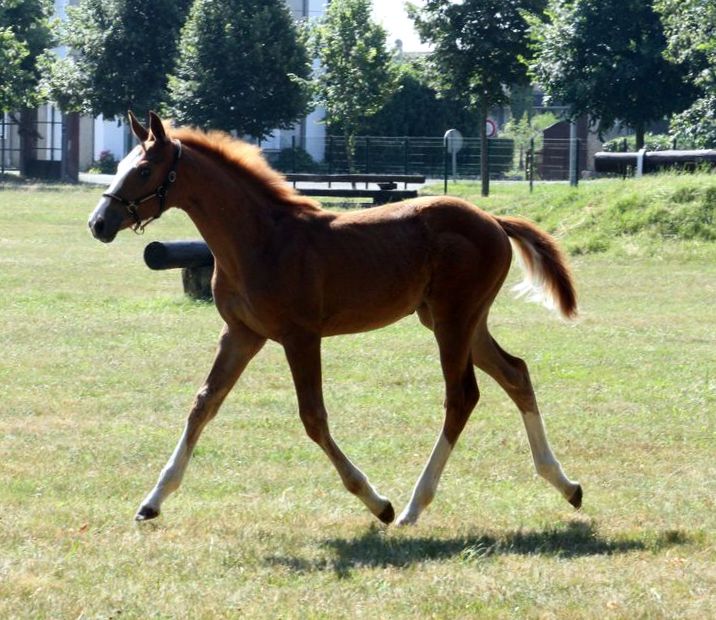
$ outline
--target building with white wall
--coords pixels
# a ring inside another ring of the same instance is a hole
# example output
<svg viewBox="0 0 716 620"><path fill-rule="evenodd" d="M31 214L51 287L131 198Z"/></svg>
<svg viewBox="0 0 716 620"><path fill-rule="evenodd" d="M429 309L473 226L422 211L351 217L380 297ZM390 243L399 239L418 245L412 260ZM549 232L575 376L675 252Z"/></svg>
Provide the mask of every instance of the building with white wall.
<svg viewBox="0 0 716 620"><path fill-rule="evenodd" d="M325 111L321 108L317 108L306 117L294 125L291 129L285 130L275 129L269 137L262 142L262 147L266 150L278 151L295 146L301 147L308 152L315 161L322 161L325 154L325 147L326 127L324 123ZM314 20L320 18L324 13L326 0L286 0L296 20ZM314 70L318 62L314 61Z"/></svg>
<svg viewBox="0 0 716 620"><path fill-rule="evenodd" d="M36 130L30 145L24 144L32 153L29 157L37 171L53 170L52 176L57 176L60 170L64 170L63 176L67 173L66 162L77 162L80 170L86 170L106 152L111 153L116 160L120 160L129 151L132 141L124 118L106 120L101 115L95 118L73 115L63 115L57 107L51 104L45 104L32 112L31 121ZM317 161L322 161L324 156L326 128L323 122L325 114L322 109L317 109L289 129L276 130L261 144L265 150L277 152L295 146L303 148ZM26 156L22 154L22 146L17 121L18 115L3 113L0 119L0 169L21 168ZM324 14L326 0L285 0L296 20L312 20L318 18ZM61 20L67 20L67 7L78 4L79 0L54 0L55 17ZM70 52L63 46L53 50L58 56L63 57Z"/></svg>
<svg viewBox="0 0 716 620"><path fill-rule="evenodd" d="M118 161L127 153L130 142L128 138L128 128L123 119L105 120L101 115L92 120L88 119L83 120L81 143L87 147L81 150L80 169L86 169L92 161L98 161L103 151L110 151ZM322 109L316 109L288 130L275 130L270 137L262 142L262 147L267 150L279 151L294 145L302 147L317 161L323 160L326 129L322 122L325 114ZM324 14L325 0L286 0L296 20L315 19ZM66 19L65 9L67 5L77 4L78 0L55 0L55 7L58 18Z"/></svg>

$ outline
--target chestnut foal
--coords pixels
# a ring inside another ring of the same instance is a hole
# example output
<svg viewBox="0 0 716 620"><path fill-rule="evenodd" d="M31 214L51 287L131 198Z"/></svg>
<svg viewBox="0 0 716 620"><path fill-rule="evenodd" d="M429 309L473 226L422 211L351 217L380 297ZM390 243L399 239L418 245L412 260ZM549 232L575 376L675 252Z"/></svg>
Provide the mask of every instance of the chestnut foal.
<svg viewBox="0 0 716 620"><path fill-rule="evenodd" d="M420 198L359 211L336 214L322 210L316 202L295 192L265 161L257 148L218 132L205 133L192 129L168 129L153 112L147 129L130 113L131 126L140 143L119 165L117 175L88 220L95 238L109 244L121 229L141 230L171 205L185 209L215 256L213 293L217 309L225 322L213 366L197 395L178 444L155 485L138 509L136 520L156 518L166 497L178 488L198 438L251 359L269 338L283 345L295 386L300 417L310 438L320 446L336 468L346 488L361 499L375 516L387 524L395 519L393 506L345 455L330 434L322 392L321 338L379 328L416 312L421 322L434 332L446 389L444 425L398 524L413 524L433 498L443 469L479 397L473 364L492 376L520 409L536 468L575 508L581 507L582 486L567 478L550 448L525 362L505 352L491 336L487 326L489 309L505 279L512 260L511 240L520 254L527 277L525 286L569 318L576 314L576 298L569 270L553 239L531 223L517 218L491 216L464 200L441 196Z"/></svg>

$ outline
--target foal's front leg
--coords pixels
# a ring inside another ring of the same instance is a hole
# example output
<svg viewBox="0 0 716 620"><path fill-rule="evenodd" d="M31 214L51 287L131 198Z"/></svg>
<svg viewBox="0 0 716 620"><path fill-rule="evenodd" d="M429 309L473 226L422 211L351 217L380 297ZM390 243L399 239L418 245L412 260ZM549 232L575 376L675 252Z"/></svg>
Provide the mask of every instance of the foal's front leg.
<svg viewBox="0 0 716 620"><path fill-rule="evenodd" d="M171 457L163 469L155 486L142 503L135 516L136 520L141 521L154 518L159 515L162 502L179 487L192 452L204 427L215 415L224 399L236 382L248 363L263 346L265 339L257 335L242 325L229 327L225 325L220 338L217 353L211 370L204 384L197 394L182 435Z"/></svg>
<svg viewBox="0 0 716 620"><path fill-rule="evenodd" d="M298 334L284 339L283 344L292 374L297 394L300 416L309 437L320 446L329 458L338 472L346 488L362 500L372 513L385 523L391 523L395 516L393 506L388 499L378 494L367 478L343 453L333 439L330 433L327 420L327 412L323 401L320 350L320 336L312 334Z"/></svg>

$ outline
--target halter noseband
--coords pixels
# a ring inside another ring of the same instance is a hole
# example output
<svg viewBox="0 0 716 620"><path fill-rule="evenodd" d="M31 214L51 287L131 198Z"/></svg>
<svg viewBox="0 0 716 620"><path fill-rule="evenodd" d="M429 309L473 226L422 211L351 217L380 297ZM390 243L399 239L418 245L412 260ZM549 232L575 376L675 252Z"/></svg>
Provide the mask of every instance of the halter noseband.
<svg viewBox="0 0 716 620"><path fill-rule="evenodd" d="M136 234L142 234L147 225L161 216L165 209L166 198L169 187L176 181L176 169L180 158L182 154L182 143L178 140L172 140L175 146L173 161L171 166L163 182L153 192L139 198L128 200L115 194L108 192L102 194L103 197L107 197L121 203L126 208L127 212L134 222L132 229ZM159 202L159 210L157 214L148 218L144 223L139 216L138 211L139 206L154 198L158 198Z"/></svg>

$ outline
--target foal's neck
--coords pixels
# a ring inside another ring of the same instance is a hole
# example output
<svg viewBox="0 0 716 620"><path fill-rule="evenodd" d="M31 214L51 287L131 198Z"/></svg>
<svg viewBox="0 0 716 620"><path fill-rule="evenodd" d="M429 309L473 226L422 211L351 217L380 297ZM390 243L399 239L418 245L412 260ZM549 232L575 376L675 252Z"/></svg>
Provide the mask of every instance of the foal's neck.
<svg viewBox="0 0 716 620"><path fill-rule="evenodd" d="M276 204L267 197L265 192L239 170L196 149L188 149L182 161L182 169L177 176L182 178L180 206L192 220L211 250L219 266L226 271L241 272L249 254L255 251L270 235L276 212L285 209L284 205Z"/></svg>

